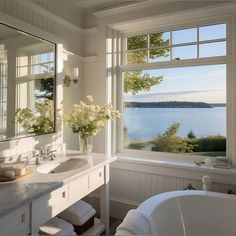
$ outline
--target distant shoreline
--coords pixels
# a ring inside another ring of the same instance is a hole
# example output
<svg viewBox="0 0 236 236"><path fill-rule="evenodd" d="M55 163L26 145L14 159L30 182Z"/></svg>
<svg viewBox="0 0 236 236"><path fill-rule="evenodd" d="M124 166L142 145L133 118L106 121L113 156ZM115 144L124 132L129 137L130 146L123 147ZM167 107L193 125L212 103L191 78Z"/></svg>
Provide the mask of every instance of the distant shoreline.
<svg viewBox="0 0 236 236"><path fill-rule="evenodd" d="M168 101L166 102L125 102L125 108L207 108L222 107L226 107L226 104L224 103L211 103L197 102L179 101Z"/></svg>

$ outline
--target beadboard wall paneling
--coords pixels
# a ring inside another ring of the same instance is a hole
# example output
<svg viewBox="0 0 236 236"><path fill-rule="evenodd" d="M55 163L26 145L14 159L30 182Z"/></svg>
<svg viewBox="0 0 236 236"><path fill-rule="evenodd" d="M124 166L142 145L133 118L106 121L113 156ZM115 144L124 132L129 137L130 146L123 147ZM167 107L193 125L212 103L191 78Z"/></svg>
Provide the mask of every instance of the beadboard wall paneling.
<svg viewBox="0 0 236 236"><path fill-rule="evenodd" d="M56 22L50 21L43 15L38 12L31 7L30 9L30 7L26 5L25 0L20 1L18 0L1 0L0 9L0 11L16 18L20 20L35 26L48 32L49 32L53 33L57 35L59 34L59 30L58 26Z"/></svg>
<svg viewBox="0 0 236 236"><path fill-rule="evenodd" d="M83 15L84 17L83 13L76 4L73 3L73 1L70 1L68 5L68 1L62 0L49 0L51 1L45 0L30 0L32 1L36 4L48 10L58 16L73 24L79 26L81 29L83 26L83 20L84 22Z"/></svg>
<svg viewBox="0 0 236 236"><path fill-rule="evenodd" d="M201 177L197 177L194 175L188 174L184 177L178 177L178 175L174 176L173 172L177 173L179 171L178 168L166 168L165 173L156 171L156 172L151 170L148 172L142 167L146 166L146 167L151 165L140 164L134 164L139 166L144 169L144 170L124 169L122 168L112 167L110 173L110 185L111 207L111 213L115 217L122 218L127 211L133 206L133 208L137 207L140 203L153 196L165 192L179 190L183 190L190 182L192 186L198 190L202 190L202 184ZM226 193L230 190L236 192L236 186L236 181L230 183L235 183L235 184L228 184L227 179L222 176L220 183L216 182L219 181L214 177L218 174L214 175L206 172L201 174L201 176L206 175L210 176L216 181L213 185L213 191ZM114 206L116 210L112 209L112 206ZM119 214L119 208L122 209ZM232 176L233 180L235 178Z"/></svg>
<svg viewBox="0 0 236 236"><path fill-rule="evenodd" d="M56 10L50 11L53 9L53 5L51 1L44 1L44 4L41 6L37 4L32 1L24 0L0 0L0 12L4 13L15 18L17 21L9 23L13 26L19 27L19 20L35 27L35 29L29 32L33 34L38 35L37 28L54 35L58 37L57 38L56 43L63 43L65 49L83 57L82 46L83 37L86 37L86 33L84 36L84 30L77 25L71 22L73 19L62 18L63 13L65 17L68 15L76 21L79 22L82 18L78 11L76 15L76 9L72 10L67 8L71 4L65 4L65 1L57 1ZM23 25L20 29L27 31L27 27L26 29ZM54 13L57 9L59 14ZM80 15L80 20L79 20L78 16ZM0 15L0 21L2 20Z"/></svg>
<svg viewBox="0 0 236 236"><path fill-rule="evenodd" d="M198 171L198 175L192 171L192 173L179 168L170 167L162 168L153 168L155 165L140 163L127 163L127 162L119 160L111 164L110 177L110 213L112 217L123 219L129 210L137 207L140 203L153 196L162 193L170 191L182 190L190 183L198 190L202 190L202 182L201 180L202 176L207 175L211 176L216 181L213 185L213 191L226 193L230 190L236 192L236 184L235 177L219 174L208 173L207 171L203 172ZM98 198L99 196L96 192L85 199L95 206L98 212L99 210L99 203Z"/></svg>

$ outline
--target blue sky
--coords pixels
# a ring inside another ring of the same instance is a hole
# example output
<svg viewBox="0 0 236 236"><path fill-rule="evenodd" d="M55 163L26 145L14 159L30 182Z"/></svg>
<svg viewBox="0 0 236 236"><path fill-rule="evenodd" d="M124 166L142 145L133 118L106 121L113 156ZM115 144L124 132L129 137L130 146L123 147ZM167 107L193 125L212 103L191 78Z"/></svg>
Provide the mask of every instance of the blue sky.
<svg viewBox="0 0 236 236"><path fill-rule="evenodd" d="M137 95L133 95L129 94L125 96L125 101L140 101L144 102L165 101L191 101L196 102L219 103L226 103L226 65L212 65L210 66L187 67L183 68L159 69L143 71L143 73L148 73L153 76L163 75L164 79L159 85L153 86L149 92L142 92Z"/></svg>

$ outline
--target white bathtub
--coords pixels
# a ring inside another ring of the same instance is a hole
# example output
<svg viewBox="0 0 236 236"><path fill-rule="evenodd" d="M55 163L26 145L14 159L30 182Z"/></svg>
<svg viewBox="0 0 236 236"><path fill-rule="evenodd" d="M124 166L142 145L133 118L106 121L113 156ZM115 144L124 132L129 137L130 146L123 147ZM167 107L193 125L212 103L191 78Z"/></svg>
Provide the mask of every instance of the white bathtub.
<svg viewBox="0 0 236 236"><path fill-rule="evenodd" d="M156 236L157 235L198 235L217 236L215 235L227 236L236 235L236 196L212 192L196 191L175 191L173 192L169 192L157 195L147 200L140 205L137 210L144 213L152 219Z"/></svg>

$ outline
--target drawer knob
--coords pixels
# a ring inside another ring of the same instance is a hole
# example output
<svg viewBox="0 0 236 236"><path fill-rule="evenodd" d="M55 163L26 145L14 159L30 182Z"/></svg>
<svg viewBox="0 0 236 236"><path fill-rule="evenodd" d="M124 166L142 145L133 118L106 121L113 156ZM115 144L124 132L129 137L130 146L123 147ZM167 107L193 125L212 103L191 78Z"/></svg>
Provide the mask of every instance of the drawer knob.
<svg viewBox="0 0 236 236"><path fill-rule="evenodd" d="M62 193L62 197L65 198L66 198L66 192L64 190Z"/></svg>
<svg viewBox="0 0 236 236"><path fill-rule="evenodd" d="M102 177L102 172L99 172L99 177Z"/></svg>

